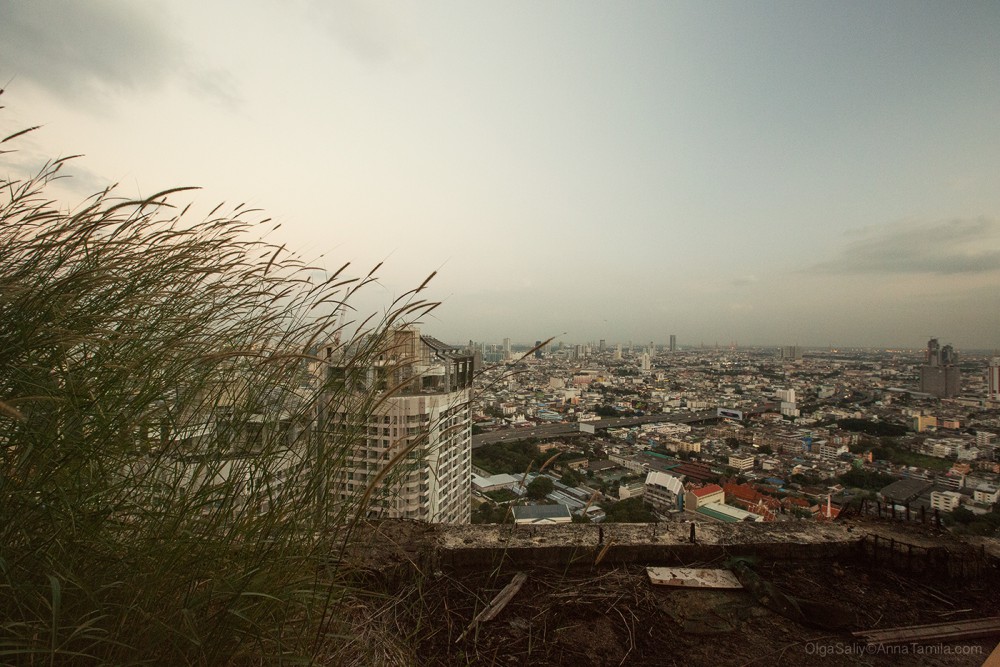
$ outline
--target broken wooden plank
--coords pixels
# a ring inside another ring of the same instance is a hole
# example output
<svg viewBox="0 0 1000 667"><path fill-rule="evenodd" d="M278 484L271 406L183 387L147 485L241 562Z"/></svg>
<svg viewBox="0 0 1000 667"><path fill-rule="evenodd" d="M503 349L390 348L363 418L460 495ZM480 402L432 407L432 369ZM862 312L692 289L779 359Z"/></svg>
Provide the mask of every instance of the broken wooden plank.
<svg viewBox="0 0 1000 667"><path fill-rule="evenodd" d="M955 641L981 638L1000 635L1000 616L994 616L977 619L898 627L879 630L856 631L852 634L872 644L889 644L918 643L934 641Z"/></svg>
<svg viewBox="0 0 1000 667"><path fill-rule="evenodd" d="M458 643L480 623L486 622L497 616L516 594L520 590L527 578L527 574L523 572L518 572L514 576L511 582L498 593L484 610L477 615L466 629L455 642Z"/></svg>
<svg viewBox="0 0 1000 667"><path fill-rule="evenodd" d="M997 646L983 664L983 667L995 667L996 665L1000 665L1000 643Z"/></svg>
<svg viewBox="0 0 1000 667"><path fill-rule="evenodd" d="M667 567L647 567L646 570L651 582L656 585L685 588L730 589L742 589L743 586L732 572L726 569L683 568Z"/></svg>

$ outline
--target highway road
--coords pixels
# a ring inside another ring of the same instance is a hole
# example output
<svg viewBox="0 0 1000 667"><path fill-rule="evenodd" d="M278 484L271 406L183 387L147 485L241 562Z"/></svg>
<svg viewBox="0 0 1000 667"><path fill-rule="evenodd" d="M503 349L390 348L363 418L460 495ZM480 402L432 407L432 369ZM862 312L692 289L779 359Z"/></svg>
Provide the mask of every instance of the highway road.
<svg viewBox="0 0 1000 667"><path fill-rule="evenodd" d="M547 424L542 426L522 428L510 428L474 435L472 439L473 448L501 442L511 442L528 438L544 439L548 438L580 435L579 423L565 423ZM608 418L584 423L594 426L595 430L632 426L650 423L692 423L717 419L716 411L712 410L669 414L658 414L630 417Z"/></svg>

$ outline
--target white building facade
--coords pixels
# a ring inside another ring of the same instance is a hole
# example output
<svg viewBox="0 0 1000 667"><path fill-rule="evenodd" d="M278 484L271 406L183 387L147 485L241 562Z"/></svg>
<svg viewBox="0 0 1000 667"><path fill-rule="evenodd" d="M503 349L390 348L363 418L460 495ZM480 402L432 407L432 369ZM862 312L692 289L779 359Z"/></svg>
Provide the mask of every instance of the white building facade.
<svg viewBox="0 0 1000 667"><path fill-rule="evenodd" d="M405 518L437 523L469 523L471 519L471 392L473 373L473 357L430 337L422 336L413 327L397 330L378 367L361 370L341 367L331 360L327 372L358 383L359 391L375 392L378 399L374 405L362 411L347 405L331 404L321 422L353 433L354 444L344 454L343 469L336 477L331 490L335 500L345 502L358 499L370 486L375 485L365 512L370 516L385 518ZM378 477L392 460L396 462L376 484ZM387 396L378 394L379 390L388 392Z"/></svg>

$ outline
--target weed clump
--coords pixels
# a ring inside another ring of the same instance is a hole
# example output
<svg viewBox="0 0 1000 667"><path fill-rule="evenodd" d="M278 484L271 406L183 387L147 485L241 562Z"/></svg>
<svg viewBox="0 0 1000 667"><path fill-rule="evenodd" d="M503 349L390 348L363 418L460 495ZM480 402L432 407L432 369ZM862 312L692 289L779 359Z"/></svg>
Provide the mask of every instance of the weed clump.
<svg viewBox="0 0 1000 667"><path fill-rule="evenodd" d="M329 489L368 416L383 397L347 390L324 377L320 344L359 369L372 365L395 326L415 320L434 306L410 292L379 317L352 317L351 298L376 279L374 272L351 278L347 266L328 276L281 248L253 239L258 213L240 206L214 209L204 220L191 221L184 188L164 191L142 200L120 198L112 188L95 194L74 210L61 209L47 194L67 162L56 159L31 178L0 177L0 655L3 663L232 664L315 660L364 661L364 649L349 632L348 610L361 595L341 557L364 510L362 498L333 501ZM350 403L360 426L328 430L315 423L324 405Z"/></svg>

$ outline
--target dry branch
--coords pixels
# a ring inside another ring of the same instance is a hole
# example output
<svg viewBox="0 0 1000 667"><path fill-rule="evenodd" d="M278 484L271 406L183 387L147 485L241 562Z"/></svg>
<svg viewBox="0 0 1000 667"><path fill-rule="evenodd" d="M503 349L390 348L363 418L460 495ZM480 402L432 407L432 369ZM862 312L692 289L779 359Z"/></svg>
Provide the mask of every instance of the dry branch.
<svg viewBox="0 0 1000 667"><path fill-rule="evenodd" d="M490 603L481 613L476 616L464 632L459 637L456 641L456 644L463 639L480 623L486 622L497 616L516 594L521 588L527 579L527 573L520 572L514 575L512 580Z"/></svg>

